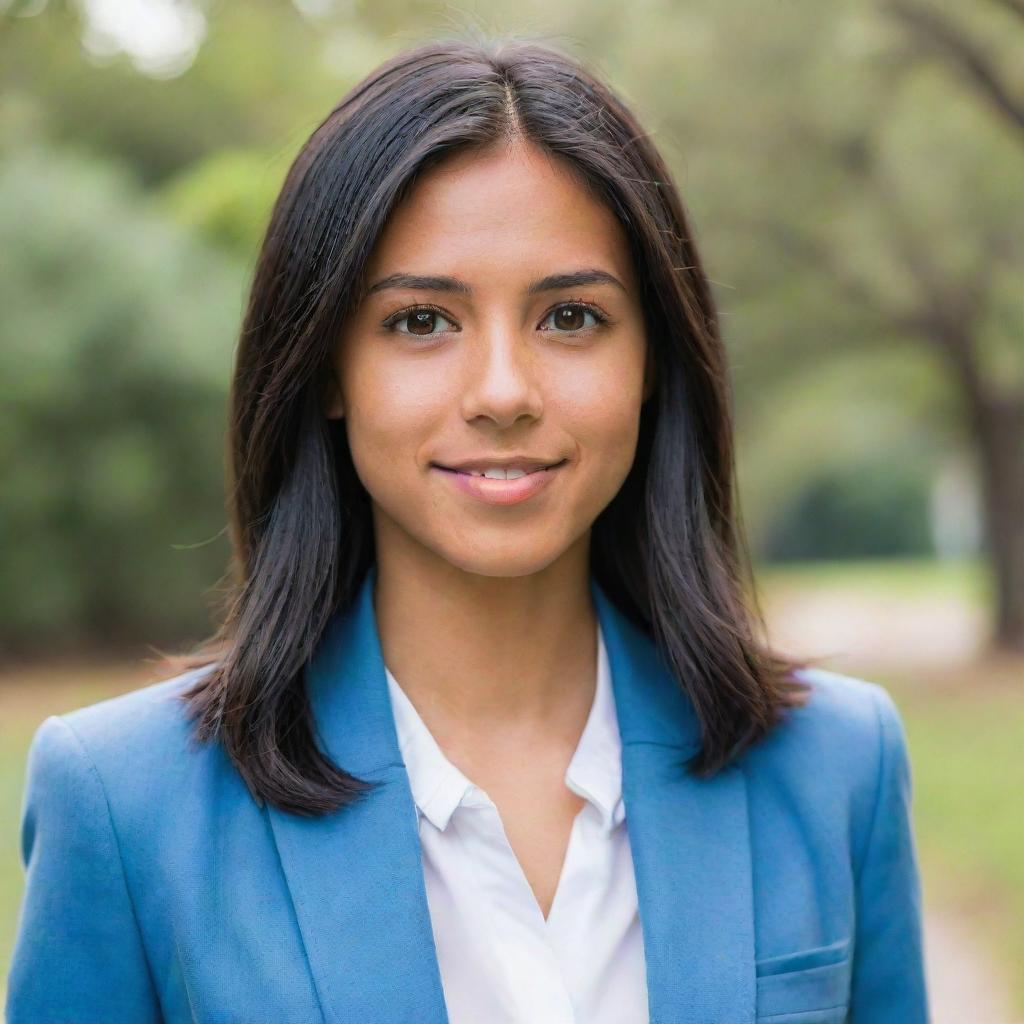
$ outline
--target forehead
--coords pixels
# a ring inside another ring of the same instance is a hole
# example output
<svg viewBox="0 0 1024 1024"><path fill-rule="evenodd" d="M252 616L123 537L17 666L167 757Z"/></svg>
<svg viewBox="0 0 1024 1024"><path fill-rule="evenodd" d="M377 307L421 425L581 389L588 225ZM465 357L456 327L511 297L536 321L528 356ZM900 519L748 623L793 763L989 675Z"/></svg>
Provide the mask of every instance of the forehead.
<svg viewBox="0 0 1024 1024"><path fill-rule="evenodd" d="M406 198L395 208L373 252L369 268L372 274L401 270L455 271L471 277L473 266L483 274L528 264L533 269L600 264L627 281L631 276L631 262L625 230L610 209L579 181L570 167L533 145L523 144L459 153L426 171Z"/></svg>

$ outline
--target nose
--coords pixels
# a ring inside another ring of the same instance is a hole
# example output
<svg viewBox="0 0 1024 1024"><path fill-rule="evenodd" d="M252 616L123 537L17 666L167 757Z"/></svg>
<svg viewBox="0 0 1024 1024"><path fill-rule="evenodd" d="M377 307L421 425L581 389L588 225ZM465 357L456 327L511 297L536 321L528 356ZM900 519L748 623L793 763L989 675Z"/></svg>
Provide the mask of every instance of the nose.
<svg viewBox="0 0 1024 1024"><path fill-rule="evenodd" d="M539 355L533 338L527 336L516 327L505 323L493 323L485 328L465 349L467 362L461 398L462 415L468 423L482 417L501 427L509 427L521 416L539 418L542 407L541 393L537 383L539 378Z"/></svg>

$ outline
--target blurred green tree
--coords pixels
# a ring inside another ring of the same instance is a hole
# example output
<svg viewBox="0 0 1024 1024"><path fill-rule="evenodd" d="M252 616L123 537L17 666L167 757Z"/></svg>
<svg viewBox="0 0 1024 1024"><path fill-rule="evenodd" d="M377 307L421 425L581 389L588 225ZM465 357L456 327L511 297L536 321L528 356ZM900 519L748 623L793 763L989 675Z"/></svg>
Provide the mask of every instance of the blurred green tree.
<svg viewBox="0 0 1024 1024"><path fill-rule="evenodd" d="M141 73L131 50L119 49L117 40L107 38L95 22L95 9L110 7L71 0L15 4L5 11L0 0L0 95L31 97L39 106L48 136L127 163L145 187L161 184L203 158L226 148L294 152L348 87L391 50L371 33L361 31L359 17L325 19L304 15L295 4L274 0L247 0L246 4L181 1L176 7L201 15L195 56L160 73ZM126 26L146 13L141 2L134 13L127 8L122 16ZM32 16L18 16L19 7Z"/></svg>
<svg viewBox="0 0 1024 1024"><path fill-rule="evenodd" d="M173 638L207 633L209 624L196 598L220 578L227 563L228 543L223 535L223 448L226 388L245 284L239 266L194 241L185 231L153 213L130 173L76 153L39 146L6 153L0 171L0 248L15 255L0 275L0 482L0 534L5 540L0 565L0 641L10 654L121 644L144 636Z"/></svg>
<svg viewBox="0 0 1024 1024"><path fill-rule="evenodd" d="M273 203L282 185L292 154L269 158L254 150L224 149L198 160L168 182L160 191L161 206L173 220L190 230L193 234L237 259L248 263L254 260Z"/></svg>

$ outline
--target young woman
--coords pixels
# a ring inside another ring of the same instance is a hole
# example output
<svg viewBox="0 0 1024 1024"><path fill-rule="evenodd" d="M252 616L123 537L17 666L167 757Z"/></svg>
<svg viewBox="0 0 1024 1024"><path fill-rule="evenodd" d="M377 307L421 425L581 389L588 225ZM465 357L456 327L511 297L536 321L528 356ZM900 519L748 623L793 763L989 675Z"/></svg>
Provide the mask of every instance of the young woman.
<svg viewBox="0 0 1024 1024"><path fill-rule="evenodd" d="M882 686L777 657L764 644L736 511L727 363L712 298L678 192L662 159L622 99L579 63L541 43L461 40L423 45L392 58L352 91L315 131L291 167L266 232L241 336L231 395L231 503L236 584L219 634L170 680L43 722L30 749L23 830L27 885L9 985L9 1021L238 1022L384 1024L751 1024L922 1024L927 1014L907 750L900 716Z"/></svg>

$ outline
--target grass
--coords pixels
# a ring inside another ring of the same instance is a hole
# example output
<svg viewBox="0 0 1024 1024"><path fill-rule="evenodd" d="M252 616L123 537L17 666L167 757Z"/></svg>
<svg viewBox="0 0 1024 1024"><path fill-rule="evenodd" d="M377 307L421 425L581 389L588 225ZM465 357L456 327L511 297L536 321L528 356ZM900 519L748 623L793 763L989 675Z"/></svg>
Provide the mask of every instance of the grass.
<svg viewBox="0 0 1024 1024"><path fill-rule="evenodd" d="M755 571L760 585L768 595L777 597L794 590L840 589L849 596L900 598L911 600L953 597L961 599L971 605L987 605L990 599L990 579L986 566L976 559L950 560L893 559L847 561L843 560L755 566Z"/></svg>
<svg viewBox="0 0 1024 1024"><path fill-rule="evenodd" d="M27 742L21 730L4 727L0 737L0 831L4 838L0 868L0 967L6 977L13 941L17 913L23 885L23 876L19 859L19 838L17 824L19 818L25 749Z"/></svg>
<svg viewBox="0 0 1024 1024"><path fill-rule="evenodd" d="M966 678L960 692L929 694L917 686L888 686L903 713L911 757L916 828L926 900L944 904L972 923L1014 987L1015 1012L1024 1013L1024 881L1024 815L1021 810L1024 778L1024 666L1018 666L1019 674L1013 688L991 690L983 669L976 678Z"/></svg>

